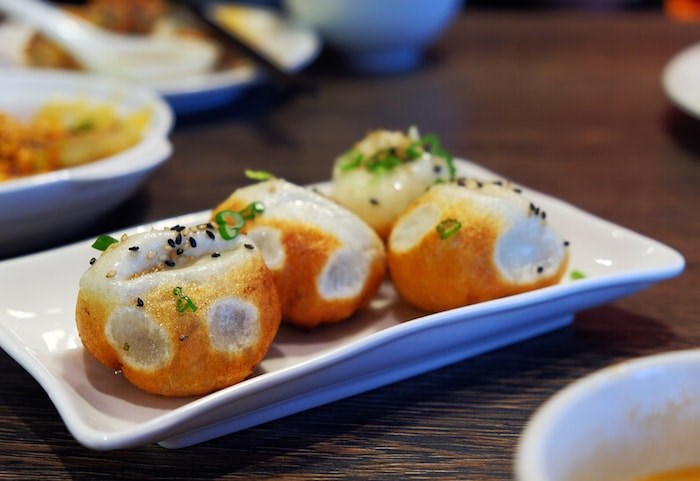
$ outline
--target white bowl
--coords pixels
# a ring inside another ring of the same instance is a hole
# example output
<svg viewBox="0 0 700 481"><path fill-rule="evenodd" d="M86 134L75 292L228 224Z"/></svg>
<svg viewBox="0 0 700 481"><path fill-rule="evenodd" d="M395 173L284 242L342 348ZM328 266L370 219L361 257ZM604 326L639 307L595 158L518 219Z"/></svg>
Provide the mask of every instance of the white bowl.
<svg viewBox="0 0 700 481"><path fill-rule="evenodd" d="M49 243L50 238L59 239L77 227L88 223L123 202L137 190L154 170L170 156L172 148L167 137L173 125L172 110L153 90L101 76L70 72L8 69L0 71L0 111L18 118L27 118L40 107L51 100L82 100L112 103L118 112L127 112L147 106L151 108L151 120L140 143L115 155L76 167L0 182L0 256L9 255Z"/></svg>
<svg viewBox="0 0 700 481"><path fill-rule="evenodd" d="M681 467L700 466L700 390L700 350L687 350L645 357L611 366L573 383L544 404L533 417L523 433L517 450L515 464L517 481L627 481Z"/></svg>
<svg viewBox="0 0 700 481"><path fill-rule="evenodd" d="M394 72L412 69L419 64L424 50L439 37L460 10L464 0L285 0L283 4L292 17L317 30L326 42L343 53L352 68L367 72Z"/></svg>

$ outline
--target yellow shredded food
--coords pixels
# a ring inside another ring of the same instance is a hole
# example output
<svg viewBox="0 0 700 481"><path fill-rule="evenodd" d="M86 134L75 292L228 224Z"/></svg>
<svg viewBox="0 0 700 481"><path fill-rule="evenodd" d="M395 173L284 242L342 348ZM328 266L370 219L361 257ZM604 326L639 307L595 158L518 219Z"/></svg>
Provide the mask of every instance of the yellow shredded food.
<svg viewBox="0 0 700 481"><path fill-rule="evenodd" d="M119 115L111 104L97 104L86 101L56 101L45 104L29 121L22 121L9 115L0 113L0 181L46 172L90 162L115 154L132 146L139 142L150 117L150 109L143 109L124 115Z"/></svg>

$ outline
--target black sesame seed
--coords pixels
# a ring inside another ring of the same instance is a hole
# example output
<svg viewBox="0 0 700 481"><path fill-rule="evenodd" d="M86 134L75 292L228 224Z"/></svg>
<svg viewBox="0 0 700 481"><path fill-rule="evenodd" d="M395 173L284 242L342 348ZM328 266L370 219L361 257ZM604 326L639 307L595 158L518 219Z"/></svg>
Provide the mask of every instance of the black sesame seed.
<svg viewBox="0 0 700 481"><path fill-rule="evenodd" d="M245 248L250 250L254 249L254 245L246 243L244 245Z"/></svg>
<svg viewBox="0 0 700 481"><path fill-rule="evenodd" d="M169 259L164 261L164 264L171 267L175 266L175 262L172 260Z"/></svg>
<svg viewBox="0 0 700 481"><path fill-rule="evenodd" d="M465 178L461 177L456 180L458 186L464 187L466 185L466 181Z"/></svg>
<svg viewBox="0 0 700 481"><path fill-rule="evenodd" d="M513 191L516 193L522 193L522 189L518 188L514 188Z"/></svg>
<svg viewBox="0 0 700 481"><path fill-rule="evenodd" d="M96 262L96 258L94 257L92 257L89 262L90 264L91 265L95 263Z"/></svg>
<svg viewBox="0 0 700 481"><path fill-rule="evenodd" d="M543 210L541 213L541 217L543 220L546 219L546 212Z"/></svg>
<svg viewBox="0 0 700 481"><path fill-rule="evenodd" d="M178 233L175 239L175 244L180 245L182 242L183 238L181 233Z"/></svg>
<svg viewBox="0 0 700 481"><path fill-rule="evenodd" d="M213 224L211 223L207 223L206 226L207 228L212 229L213 229Z"/></svg>
<svg viewBox="0 0 700 481"><path fill-rule="evenodd" d="M178 255L182 255L184 251L182 248L178 248L176 251L177 256Z"/></svg>
<svg viewBox="0 0 700 481"><path fill-rule="evenodd" d="M544 269L542 266L538 266L537 268L537 272L540 273L541 273L545 270Z"/></svg>
<svg viewBox="0 0 700 481"><path fill-rule="evenodd" d="M134 252L139 250L139 246L132 246L127 249L133 252Z"/></svg>
<svg viewBox="0 0 700 481"><path fill-rule="evenodd" d="M175 246L175 241L172 239L168 239L167 242L170 247L174 248Z"/></svg>
<svg viewBox="0 0 700 481"><path fill-rule="evenodd" d="M500 180L497 180L493 181L493 184L500 186L504 185L502 184L504 183Z"/></svg>
<svg viewBox="0 0 700 481"><path fill-rule="evenodd" d="M186 227L178 224L179 225L172 226L170 230L173 230L179 232L183 231Z"/></svg>
<svg viewBox="0 0 700 481"><path fill-rule="evenodd" d="M215 258L220 257L221 254L219 252L215 252L211 254L211 257Z"/></svg>
<svg viewBox="0 0 700 481"><path fill-rule="evenodd" d="M476 185L478 188L482 188L483 187L483 183L480 181L476 181Z"/></svg>
<svg viewBox="0 0 700 481"><path fill-rule="evenodd" d="M566 239L563 243L564 246L569 246L570 244L571 243L567 240Z"/></svg>
<svg viewBox="0 0 700 481"><path fill-rule="evenodd" d="M144 304L143 300L139 297L137 297L136 305L139 307L143 307L144 305Z"/></svg>
<svg viewBox="0 0 700 481"><path fill-rule="evenodd" d="M192 248L195 248L197 246L197 242L196 241L193 237L189 237L189 242Z"/></svg>
<svg viewBox="0 0 700 481"><path fill-rule="evenodd" d="M440 165L434 165L433 168L434 173L441 173L442 171L442 166Z"/></svg>
<svg viewBox="0 0 700 481"><path fill-rule="evenodd" d="M369 200L370 204L375 205L379 205L379 200L375 198L370 198Z"/></svg>
<svg viewBox="0 0 700 481"><path fill-rule="evenodd" d="M535 205L531 202L529 206L530 211L534 211L536 209Z"/></svg>
<svg viewBox="0 0 700 481"><path fill-rule="evenodd" d="M206 233L209 238L213 240L215 239L215 235L212 231L208 230L206 230Z"/></svg>

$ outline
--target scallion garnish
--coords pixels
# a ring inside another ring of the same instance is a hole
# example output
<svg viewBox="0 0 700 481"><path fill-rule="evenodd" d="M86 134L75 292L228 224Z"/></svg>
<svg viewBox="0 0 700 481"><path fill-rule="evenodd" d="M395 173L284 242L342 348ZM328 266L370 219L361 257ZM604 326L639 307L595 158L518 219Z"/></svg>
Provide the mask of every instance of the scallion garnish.
<svg viewBox="0 0 700 481"><path fill-rule="evenodd" d="M447 165L449 174L449 181L453 180L456 176L456 169L454 165L453 157L450 153L443 149L437 136L433 134L427 134L419 140L425 151L429 152L433 155L444 159Z"/></svg>
<svg viewBox="0 0 700 481"><path fill-rule="evenodd" d="M580 271L576 270L575 270L571 272L570 276L572 280L578 280L582 279L586 277L586 275Z"/></svg>
<svg viewBox="0 0 700 481"><path fill-rule="evenodd" d="M178 286L173 289L173 294L178 297L176 304L176 310L181 313L188 309L194 312L197 310L197 306L195 304L188 296L184 294L181 287Z"/></svg>
<svg viewBox="0 0 700 481"><path fill-rule="evenodd" d="M363 161L363 157L362 153L354 149L351 149L344 154L339 161L339 167L341 171L345 172L356 169L362 166Z"/></svg>
<svg viewBox="0 0 700 481"><path fill-rule="evenodd" d="M245 169L244 173L246 177L252 180L263 181L271 179L276 177L271 173L266 171L260 170Z"/></svg>
<svg viewBox="0 0 700 481"><path fill-rule="evenodd" d="M108 235L101 235L93 242L92 247L100 251L104 251L111 245L119 242L117 239Z"/></svg>
<svg viewBox="0 0 700 481"><path fill-rule="evenodd" d="M452 155L441 147L439 138L432 133L419 138L409 130L409 137L412 141L406 146L395 146L378 149L367 158L360 151L354 148L349 150L341 156L338 162L338 167L343 173L360 168L364 168L371 173L380 174L386 173L403 164L420 159L427 153L433 156L443 158L446 164L449 176L448 180L454 180L456 173Z"/></svg>
<svg viewBox="0 0 700 481"><path fill-rule="evenodd" d="M461 227L461 223L455 219L445 219L436 226L436 230L442 240L446 239L450 237L456 233Z"/></svg>
<svg viewBox="0 0 700 481"><path fill-rule="evenodd" d="M234 239L238 234L240 230L245 224L245 218L240 213L230 210L223 210L216 214L215 218L219 228L219 231L223 239L228 240Z"/></svg>
<svg viewBox="0 0 700 481"><path fill-rule="evenodd" d="M256 201L251 203L238 213L246 220L250 220L254 219L258 215L263 213L265 209L263 203L259 201Z"/></svg>

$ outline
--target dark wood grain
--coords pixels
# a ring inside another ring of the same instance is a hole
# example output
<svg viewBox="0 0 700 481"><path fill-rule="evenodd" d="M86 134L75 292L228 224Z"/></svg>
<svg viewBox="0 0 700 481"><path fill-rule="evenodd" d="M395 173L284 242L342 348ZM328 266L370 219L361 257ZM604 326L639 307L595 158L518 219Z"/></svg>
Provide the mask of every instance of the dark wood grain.
<svg viewBox="0 0 700 481"><path fill-rule="evenodd" d="M681 49L700 40L700 27L670 22L657 12L594 15L571 12L524 13L467 11L429 54L421 69L404 75L366 77L345 72L329 51L307 73L321 87L317 96L287 97L260 87L229 108L180 119L172 137L176 153L132 200L73 237L77 239L147 221L212 207L244 182L243 168L267 169L300 184L328 179L332 159L370 128L419 126L422 131L439 133L446 148L520 182L672 246L683 253L688 263L684 275L612 304L580 313L571 327L367 393L176 452L153 446L113 452L94 452L81 447L66 430L53 405L35 381L4 352L0 358L0 479L185 479L274 479L297 480L354 479L444 479L511 480L513 454L520 432L537 407L553 393L575 379L605 365L640 355L700 345L700 251L700 122L676 110L664 96L659 77L666 62Z"/></svg>

